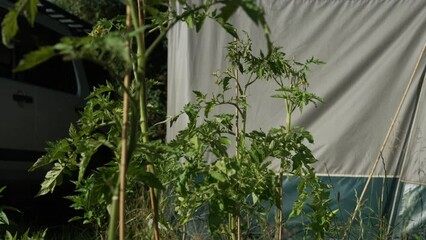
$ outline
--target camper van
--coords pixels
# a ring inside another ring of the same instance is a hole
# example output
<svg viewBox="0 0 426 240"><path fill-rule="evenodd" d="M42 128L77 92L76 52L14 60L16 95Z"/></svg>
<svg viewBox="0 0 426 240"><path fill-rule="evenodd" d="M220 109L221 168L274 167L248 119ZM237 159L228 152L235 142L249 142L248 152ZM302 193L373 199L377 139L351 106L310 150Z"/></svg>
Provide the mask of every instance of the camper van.
<svg viewBox="0 0 426 240"><path fill-rule="evenodd" d="M27 170L46 149L46 142L55 140L66 136L71 123L77 120L80 112L84 105L84 99L89 93L89 85L83 63L79 61L64 61L59 57L54 58L28 71L18 72L13 71L24 55L42 46L54 44L65 36L85 35L90 30L90 26L47 1L40 1L35 25L31 27L24 18L18 20L19 32L10 46L0 45L0 181L0 186L12 182L29 180L28 178L41 178L33 174L27 173ZM2 20L13 5L12 1L0 0L0 19Z"/></svg>

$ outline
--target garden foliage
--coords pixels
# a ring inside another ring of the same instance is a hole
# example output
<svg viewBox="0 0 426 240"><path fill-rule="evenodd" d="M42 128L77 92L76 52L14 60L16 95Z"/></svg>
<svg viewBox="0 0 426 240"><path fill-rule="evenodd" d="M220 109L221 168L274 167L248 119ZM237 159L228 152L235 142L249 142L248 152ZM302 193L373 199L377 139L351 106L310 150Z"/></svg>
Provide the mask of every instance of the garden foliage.
<svg viewBox="0 0 426 240"><path fill-rule="evenodd" d="M306 105L319 103L322 99L308 91L307 75L311 66L322 62L314 58L302 63L289 58L269 41L269 31L262 8L252 0L230 1L211 0L203 1L198 5L184 0L176 1L152 0L143 2L142 9L138 8L135 1L127 1L132 16L130 27L125 24L124 18L117 17L111 20L101 20L87 37L79 38L66 37L54 46L47 46L27 55L17 67L15 71L22 71L41 63L56 55L61 55L67 60L83 58L102 64L111 74L110 82L93 90L79 120L69 128L69 137L49 144L46 154L35 163L31 170L50 165L38 195L47 194L54 191L63 181L72 181L75 185L75 193L67 198L72 201L72 207L84 213L71 219L106 226L107 218L114 217L115 208L112 199L116 197L119 180L121 149L125 147L128 153L126 178L128 183L127 194L141 193L141 201L150 201L159 204L149 206L153 211L140 220L159 224L163 236L169 231L183 236L190 234L185 226L197 219L208 227L208 234L214 238L282 237L282 228L288 218L301 217L304 223L304 236L316 239L323 239L335 213L328 208L330 187L319 180L312 165L317 161L308 147L314 140L304 128L292 125L292 113L299 108L301 112ZM227 57L228 67L214 74L215 80L222 90L217 95L195 91L195 101L186 105L180 114L154 125L149 118L158 105L158 98L150 98L148 92L157 81L146 77L146 67L155 48L176 23L183 21L198 32L207 18L215 21L235 39L229 43ZM248 100L251 87L257 81L275 85L276 91L269 95L282 103L285 116L281 125L264 132L260 130L248 132L245 127L248 122L254 120L246 117L249 110ZM268 45L266 52L253 53L249 36L240 33L227 21L240 7L253 22L263 28ZM3 21L3 43L8 44L17 30L16 16L22 11L30 22L34 22L35 5L38 1L20 0ZM152 139L158 124L171 123L184 116L189 122L170 143ZM290 216L283 216L282 209L289 204L284 198L282 185L284 177L298 178L298 199L294 204ZM95 168L89 166L100 149L108 149L111 158L102 159L102 165ZM123 125L128 126L128 146L122 146ZM145 44L144 37L155 32L159 35L149 46ZM126 93L130 100L130 111L123 110L122 99ZM236 111L217 113L216 108L223 105L231 106ZM277 216L271 232L266 229L274 210ZM122 79L127 73L132 77L132 84L128 87L122 84ZM145 192L147 188L155 189L155 198L151 200ZM279 161L279 169L270 169L271 161ZM123 122L122 114L128 114L130 122ZM174 6L180 4L183 10L178 12ZM144 15L145 23L136 17ZM147 228L156 228L146 223ZM148 237L151 233L145 229Z"/></svg>

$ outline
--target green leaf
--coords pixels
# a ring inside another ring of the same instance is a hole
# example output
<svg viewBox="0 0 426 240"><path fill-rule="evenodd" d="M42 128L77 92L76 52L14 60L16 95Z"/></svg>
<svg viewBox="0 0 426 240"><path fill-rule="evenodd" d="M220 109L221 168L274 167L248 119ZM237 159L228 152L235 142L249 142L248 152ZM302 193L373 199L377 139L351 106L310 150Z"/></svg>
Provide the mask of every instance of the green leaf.
<svg viewBox="0 0 426 240"><path fill-rule="evenodd" d="M225 6L220 9L220 13L218 17L222 19L224 23L228 21L231 16L235 13L239 6L239 1L227 1L225 5Z"/></svg>
<svg viewBox="0 0 426 240"><path fill-rule="evenodd" d="M24 7L24 15L31 26L34 26L34 24L37 12L37 6L39 2L39 0L28 0L30 1L26 1L26 3Z"/></svg>
<svg viewBox="0 0 426 240"><path fill-rule="evenodd" d="M82 216L75 216L73 217L68 220L68 222L77 221L84 219Z"/></svg>
<svg viewBox="0 0 426 240"><path fill-rule="evenodd" d="M16 240L17 235L15 233L15 236L11 236L13 235L8 231L6 231L5 238L5 240Z"/></svg>
<svg viewBox="0 0 426 240"><path fill-rule="evenodd" d="M2 22L2 41L5 46L10 46L11 41L16 35L18 31L18 18L20 13L22 12L27 20L32 27L34 24L37 12L37 6L40 0L19 0L14 6L14 8L9 10L9 11L4 18Z"/></svg>
<svg viewBox="0 0 426 240"><path fill-rule="evenodd" d="M200 143L198 138L196 135L194 136L190 139L190 142L194 147L196 149L198 148Z"/></svg>
<svg viewBox="0 0 426 240"><path fill-rule="evenodd" d="M6 46L10 46L11 41L15 36L17 34L18 28L18 24L17 20L18 16L18 11L11 9L5 16L3 20L1 25L2 27L2 43Z"/></svg>
<svg viewBox="0 0 426 240"><path fill-rule="evenodd" d="M212 101L208 102L207 102L205 107L205 111L204 114L205 118L208 118L209 112L210 114L213 110L215 106L214 102L210 102Z"/></svg>
<svg viewBox="0 0 426 240"><path fill-rule="evenodd" d="M193 92L196 96L197 99L205 99L206 97L206 95L199 91L193 91Z"/></svg>
<svg viewBox="0 0 426 240"><path fill-rule="evenodd" d="M1 193L5 190L7 186L4 186L0 188L0 193ZM0 197L2 197L1 194Z"/></svg>
<svg viewBox="0 0 426 240"><path fill-rule="evenodd" d="M252 0L244 0L241 2L241 6L254 23L258 24L259 22L259 21L263 20L263 10Z"/></svg>
<svg viewBox="0 0 426 240"><path fill-rule="evenodd" d="M23 59L19 62L18 66L14 69L14 72L17 72L26 70L34 67L48 60L56 55L54 48L51 46L45 46L47 47L42 47L39 49L29 53L25 55Z"/></svg>
<svg viewBox="0 0 426 240"><path fill-rule="evenodd" d="M219 229L220 225L223 221L223 216L221 216L219 206L216 205L218 204L212 204L212 207L211 205L210 209L208 216L209 226L211 232L215 232Z"/></svg>
<svg viewBox="0 0 426 240"><path fill-rule="evenodd" d="M155 188L162 190L164 189L164 187L160 180L154 174L150 172L146 172L142 174L141 174L138 176L140 180L141 180L147 185L150 187Z"/></svg>
<svg viewBox="0 0 426 240"><path fill-rule="evenodd" d="M39 196L44 195L50 192L53 192L54 188L62 183L62 176L64 169L64 168L61 164L57 163L55 163L55 164L51 170L47 172L44 180L41 185L41 188L39 192L36 196Z"/></svg>
<svg viewBox="0 0 426 240"><path fill-rule="evenodd" d="M210 171L209 174L215 179L221 182L225 182L226 180L225 175L217 171Z"/></svg>
<svg viewBox="0 0 426 240"><path fill-rule="evenodd" d="M231 79L229 76L224 77L221 81L222 87L223 92L224 92L230 89L229 87L229 83Z"/></svg>
<svg viewBox="0 0 426 240"><path fill-rule="evenodd" d="M141 176L141 180L148 186L154 188L161 189L159 190L163 190L165 189L161 182L160 181L154 174L147 172L146 175Z"/></svg>
<svg viewBox="0 0 426 240"><path fill-rule="evenodd" d="M193 19L191 15L187 15L189 16L185 18L185 22L187 23L189 29L192 29L194 25L193 23Z"/></svg>
<svg viewBox="0 0 426 240"><path fill-rule="evenodd" d="M253 204L256 204L258 202L259 198L255 193L252 193L251 196L252 196Z"/></svg>
<svg viewBox="0 0 426 240"><path fill-rule="evenodd" d="M57 160L65 157L65 153L69 152L71 150L70 145L67 139L63 139L53 144L49 142L50 146L47 150L48 150L47 154L41 157L33 164L28 171L30 171L30 172L47 165L55 161L59 161Z"/></svg>
<svg viewBox="0 0 426 240"><path fill-rule="evenodd" d="M9 221L7 215L4 213L2 209L0 209L0 225L5 224L5 225L9 225Z"/></svg>
<svg viewBox="0 0 426 240"><path fill-rule="evenodd" d="M231 145L232 143L232 142L229 138L225 137L220 137L220 143L227 145Z"/></svg>
<svg viewBox="0 0 426 240"><path fill-rule="evenodd" d="M206 16L207 15L203 14L196 20L198 21L195 21L195 24L196 32L199 32L200 31L203 24L205 20Z"/></svg>
<svg viewBox="0 0 426 240"><path fill-rule="evenodd" d="M87 147L84 152L81 153L81 160L79 164L79 170L78 179L77 183L79 184L83 179L87 167L93 155L97 151L99 147L103 145L103 143L101 142L94 142L92 141L87 143Z"/></svg>
<svg viewBox="0 0 426 240"><path fill-rule="evenodd" d="M239 38L236 28L234 26L227 22L223 22L221 19L216 21L223 27L226 32L227 32L233 37L237 39L239 39Z"/></svg>

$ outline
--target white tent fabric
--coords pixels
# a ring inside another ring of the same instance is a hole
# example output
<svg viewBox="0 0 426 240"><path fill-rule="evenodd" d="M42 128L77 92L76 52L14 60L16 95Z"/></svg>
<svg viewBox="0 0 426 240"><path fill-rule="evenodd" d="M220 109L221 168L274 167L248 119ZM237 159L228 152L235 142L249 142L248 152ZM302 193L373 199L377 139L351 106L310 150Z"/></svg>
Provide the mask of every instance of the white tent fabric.
<svg viewBox="0 0 426 240"><path fill-rule="evenodd" d="M302 61L313 56L327 63L314 67L308 77L311 83L309 90L324 98L325 102L316 108L312 106L305 109L301 115L295 116L295 124L303 127L310 131L314 137L313 152L319 161L315 168L321 176L364 178L368 176L396 112L426 41L426 1L418 0L258 0L259 4L264 7L271 30L271 40L292 58ZM176 115L186 103L193 100L193 90L209 93L218 90L210 74L225 67L226 44L233 38L214 22L207 21L199 33L180 23L169 33L168 74L168 115ZM426 121L426 100L422 74L425 70L426 56L422 56L406 99L373 177L396 178L398 183L405 183L426 185ZM266 130L283 124L282 107L277 100L268 97L274 93L274 86L264 83L256 85L250 93L249 130L260 129ZM257 51L265 48L266 42L262 31L240 9L231 20L240 32L245 31L249 34ZM168 139L172 139L184 125L184 121L180 121L168 130Z"/></svg>

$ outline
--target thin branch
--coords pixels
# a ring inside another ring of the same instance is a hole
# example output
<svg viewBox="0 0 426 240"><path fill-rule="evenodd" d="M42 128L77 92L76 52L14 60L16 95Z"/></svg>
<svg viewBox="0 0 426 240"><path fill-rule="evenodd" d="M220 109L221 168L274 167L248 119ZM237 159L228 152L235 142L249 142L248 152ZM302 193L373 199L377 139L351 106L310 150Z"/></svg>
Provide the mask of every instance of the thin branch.
<svg viewBox="0 0 426 240"><path fill-rule="evenodd" d="M194 8L189 11L187 11L180 15L176 16L176 18L172 21L170 23L160 34L146 50L145 53L145 59L146 59L150 56L153 51L170 30L179 22L193 13L205 8L210 7L214 5L219 3L220 2L215 2L211 4L205 4L198 6Z"/></svg>
<svg viewBox="0 0 426 240"><path fill-rule="evenodd" d="M121 148L120 176L120 182L119 199L120 197L119 206L119 240L125 240L125 203L126 181L126 176L128 156L128 129L129 121L128 117L129 113L129 95L125 90L123 97L123 121L122 125ZM126 23L127 31L131 30L130 29L130 24L131 12L130 7L131 6L127 5L126 10ZM130 72L127 72L124 78L124 89L128 89L130 84ZM128 48L130 48L130 44L129 39L126 43Z"/></svg>

